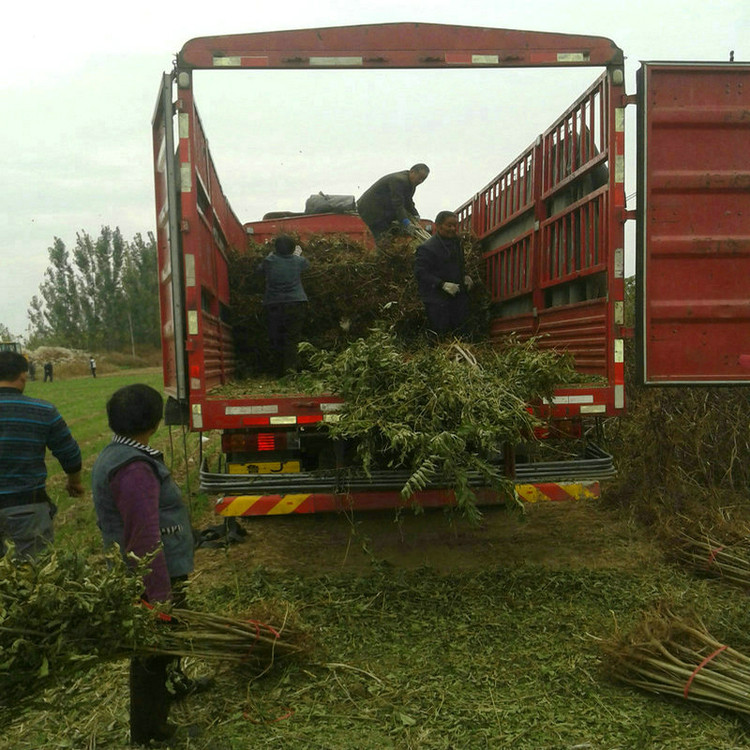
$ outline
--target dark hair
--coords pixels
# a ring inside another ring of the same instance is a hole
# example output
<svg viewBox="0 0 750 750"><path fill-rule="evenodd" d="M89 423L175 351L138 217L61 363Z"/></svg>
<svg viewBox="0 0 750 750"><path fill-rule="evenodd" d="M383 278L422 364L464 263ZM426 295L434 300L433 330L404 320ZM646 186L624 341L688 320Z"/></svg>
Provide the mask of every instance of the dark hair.
<svg viewBox="0 0 750 750"><path fill-rule="evenodd" d="M0 353L0 381L11 382L15 381L23 373L28 371L28 362L24 356L16 352L5 351Z"/></svg>
<svg viewBox="0 0 750 750"><path fill-rule="evenodd" d="M430 168L426 164L422 163L417 163L411 167L409 171L413 171L420 172L426 174L430 174Z"/></svg>
<svg viewBox="0 0 750 750"><path fill-rule="evenodd" d="M449 217L456 217L457 219L457 215L454 211L444 210L438 213L435 220L435 225L440 225L444 223Z"/></svg>
<svg viewBox="0 0 750 750"><path fill-rule="evenodd" d="M163 398L157 390L145 384L133 384L118 389L109 399L106 405L109 427L117 434L127 437L132 437L156 428L161 420L163 412Z"/></svg>
<svg viewBox="0 0 750 750"><path fill-rule="evenodd" d="M286 235L282 235L275 238L274 242L275 244L275 250L277 254L285 256L291 255L294 251L296 243L292 237Z"/></svg>

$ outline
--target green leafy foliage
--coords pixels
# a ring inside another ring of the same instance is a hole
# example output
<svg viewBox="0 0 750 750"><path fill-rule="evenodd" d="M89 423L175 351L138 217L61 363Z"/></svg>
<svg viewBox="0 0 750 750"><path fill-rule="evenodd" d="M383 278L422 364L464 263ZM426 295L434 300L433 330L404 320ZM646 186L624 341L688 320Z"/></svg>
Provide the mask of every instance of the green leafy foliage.
<svg viewBox="0 0 750 750"><path fill-rule="evenodd" d="M309 301L302 338L319 348L341 349L367 334L378 322L389 327L405 342L421 340L425 326L423 305L418 295L413 266L417 241L406 238L397 238L386 249L377 252L343 235L315 235L303 244L303 252L310 262L310 268L301 279ZM262 372L269 359L269 348L263 304L264 280L257 267L273 247L250 242L247 250L230 252L228 262L231 301L230 317L233 328L235 351L241 376ZM472 339L484 338L488 317L488 296L481 284L476 283L470 294ZM477 248L468 241L464 245L467 272L477 281L483 277L480 268L482 260Z"/></svg>
<svg viewBox="0 0 750 750"><path fill-rule="evenodd" d="M274 627L255 619L235 619L183 609L164 609L168 606L141 606L142 580L151 558L133 559L125 563L118 550L113 550L102 560L91 560L76 551L67 553L51 552L37 561L15 561L12 551L0 560L0 684L3 694L19 699L36 690L48 679L66 677L100 662L139 654L190 655L267 669L276 658L301 652L303 647L294 642L299 636L290 634L289 628Z"/></svg>
<svg viewBox="0 0 750 750"><path fill-rule="evenodd" d="M405 500L435 480L454 489L460 509L478 519L471 477L478 475L484 485L500 490L509 488L498 461L503 446L514 445L530 436L537 421L527 406L551 395L555 386L576 377L569 360L551 351L540 351L533 340L522 343L510 339L502 347L476 346L455 342L434 347L422 346L406 350L394 334L378 328L340 352L319 351L307 343L302 345L322 388L343 397L345 404L340 420L330 427L335 438L356 440L358 456L366 472L379 468L407 468L411 473L401 492Z"/></svg>
<svg viewBox="0 0 750 750"><path fill-rule="evenodd" d="M128 574L118 552L99 565L91 565L84 556L76 552L50 554L38 562L17 562L10 553L0 559L0 681L7 695L21 694L35 688L38 679L57 677L134 649L135 643L148 643L152 614L133 605L140 599L142 585L136 576Z"/></svg>

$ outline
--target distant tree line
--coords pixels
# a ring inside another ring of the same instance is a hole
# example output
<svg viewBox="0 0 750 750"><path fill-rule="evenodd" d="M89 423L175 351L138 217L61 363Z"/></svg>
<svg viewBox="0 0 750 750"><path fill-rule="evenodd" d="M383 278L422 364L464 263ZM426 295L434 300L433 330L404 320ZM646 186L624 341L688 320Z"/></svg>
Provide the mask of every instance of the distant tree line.
<svg viewBox="0 0 750 750"><path fill-rule="evenodd" d="M28 312L30 327L28 346L52 345L93 351L134 349L141 346L158 347L160 342L156 243L153 235L149 233L146 240L138 233L130 243L124 240L119 229L103 226L97 239L85 232L77 233L75 247L69 252L61 238L55 237L53 246L49 248L49 264L38 294L32 298Z"/></svg>

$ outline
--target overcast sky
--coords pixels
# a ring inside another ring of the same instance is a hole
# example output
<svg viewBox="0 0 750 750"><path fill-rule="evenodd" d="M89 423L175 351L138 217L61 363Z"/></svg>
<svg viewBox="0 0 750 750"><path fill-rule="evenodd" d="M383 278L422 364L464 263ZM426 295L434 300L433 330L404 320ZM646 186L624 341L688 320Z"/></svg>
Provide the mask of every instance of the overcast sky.
<svg viewBox="0 0 750 750"><path fill-rule="evenodd" d="M737 60L750 60L750 2L746 0L679 1L675 0L632 0L626 3L547 0L378 1L370 4L339 0L268 2L159 2L136 0L120 4L72 0L66 3L20 3L5 17L0 37L0 173L0 321L18 336L26 333L29 299L38 292L55 236L71 249L80 230L97 236L102 225L119 226L126 239L154 230L154 213L150 126L161 73L170 70L175 53L191 38L219 34L404 21L535 30L610 37L625 52L627 93L635 93L635 74L640 60L728 60L732 49ZM525 148L600 74L595 68L585 70L328 72L226 71L196 73L196 97L224 189L241 221L252 221L273 210L303 211L305 199L317 191L358 195L381 175L423 160L433 168L429 180L417 190L416 203L423 217L461 205ZM634 192L634 132L628 143L628 194ZM634 117L630 107L628 125L633 131Z"/></svg>

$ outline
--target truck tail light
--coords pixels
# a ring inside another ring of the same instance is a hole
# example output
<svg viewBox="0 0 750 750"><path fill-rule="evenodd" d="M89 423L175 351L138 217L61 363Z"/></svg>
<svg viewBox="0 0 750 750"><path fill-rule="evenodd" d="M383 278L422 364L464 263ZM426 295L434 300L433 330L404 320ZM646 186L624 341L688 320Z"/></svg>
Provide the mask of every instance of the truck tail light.
<svg viewBox="0 0 750 750"><path fill-rule="evenodd" d="M227 453L240 453L287 450L290 441L286 432L245 432L223 433L222 438L222 452Z"/></svg>
<svg viewBox="0 0 750 750"><path fill-rule="evenodd" d="M276 443L274 433L259 433L257 436L257 447L258 451L271 451L275 449L275 445Z"/></svg>

